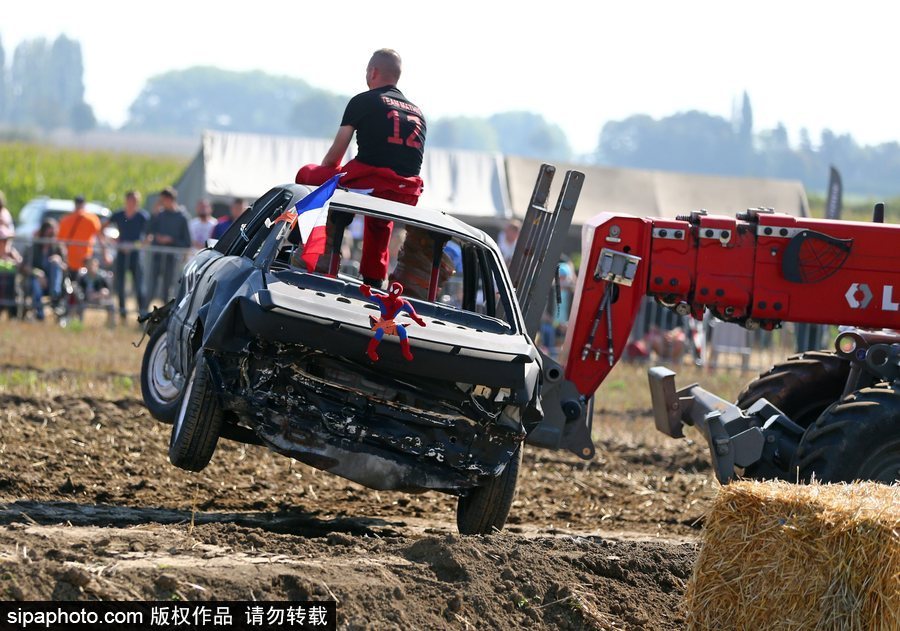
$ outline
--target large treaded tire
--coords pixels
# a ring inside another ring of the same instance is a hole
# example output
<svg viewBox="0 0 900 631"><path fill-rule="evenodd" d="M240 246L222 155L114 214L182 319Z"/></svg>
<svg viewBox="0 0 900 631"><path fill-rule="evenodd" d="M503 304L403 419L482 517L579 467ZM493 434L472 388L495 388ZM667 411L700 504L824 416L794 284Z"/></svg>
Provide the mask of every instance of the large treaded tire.
<svg viewBox="0 0 900 631"><path fill-rule="evenodd" d="M764 398L781 410L794 422L804 427L809 427L825 409L839 399L846 384L850 368L850 362L839 357L834 352L812 351L791 356L785 361L774 366L749 384L738 396L736 404L742 409L747 409L759 399Z"/></svg>
<svg viewBox="0 0 900 631"><path fill-rule="evenodd" d="M457 506L457 524L460 534L489 534L502 530L506 522L515 494L518 475L522 463L523 445L520 445L501 474L483 486L472 489L468 494L459 498Z"/></svg>
<svg viewBox="0 0 900 631"><path fill-rule="evenodd" d="M170 440L169 455L170 462L177 467L191 471L200 471L207 466L215 450L222 427L223 415L218 397L211 381L208 364L201 348L197 353L191 374L185 387L183 401L173 426Z"/></svg>
<svg viewBox="0 0 900 631"><path fill-rule="evenodd" d="M875 387L860 390L828 408L807 430L800 443L791 466L801 480L807 482L814 478L822 482L851 482L855 480L873 480L890 484L900 479L900 394L891 387Z"/></svg>
<svg viewBox="0 0 900 631"><path fill-rule="evenodd" d="M166 367L167 353L167 320L159 324L151 335L147 344L142 361L140 381L143 402L152 416L159 421L170 424L174 422L181 406L184 386L183 381L180 385L171 368Z"/></svg>

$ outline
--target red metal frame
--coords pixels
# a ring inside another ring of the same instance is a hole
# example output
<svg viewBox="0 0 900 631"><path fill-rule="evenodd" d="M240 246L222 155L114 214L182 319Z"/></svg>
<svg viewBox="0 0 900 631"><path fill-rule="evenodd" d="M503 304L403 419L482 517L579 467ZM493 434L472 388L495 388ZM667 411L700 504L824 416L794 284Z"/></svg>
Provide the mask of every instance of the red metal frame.
<svg viewBox="0 0 900 631"><path fill-rule="evenodd" d="M900 328L900 225L798 218L784 213L741 213L736 217L696 214L689 220L647 219L622 215L600 214L584 227L583 260L564 350L566 376L583 395L590 397L612 368L607 356L580 352L589 339L608 280L597 280L593 274L603 248L641 257L632 286L617 285L617 298L612 305L614 365L621 355L645 294L700 318L707 308L720 317L771 330L783 321L849 325L873 328ZM812 247L805 261L821 278L805 282L790 281L784 274L785 253L792 238L808 244L811 236L822 235L849 243L849 253L820 257ZM601 318L595 339L607 340L607 320Z"/></svg>

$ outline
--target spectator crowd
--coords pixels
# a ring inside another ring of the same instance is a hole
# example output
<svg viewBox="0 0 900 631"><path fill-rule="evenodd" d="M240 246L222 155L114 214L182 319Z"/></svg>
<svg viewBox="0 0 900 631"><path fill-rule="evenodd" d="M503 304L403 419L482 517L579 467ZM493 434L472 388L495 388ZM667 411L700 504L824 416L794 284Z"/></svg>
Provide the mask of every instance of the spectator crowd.
<svg viewBox="0 0 900 631"><path fill-rule="evenodd" d="M142 208L142 197L138 191L127 191L123 207L105 219L87 211L84 196L74 197L74 210L57 220L45 215L34 235L17 235L13 220L0 190L0 313L44 321L48 308L62 321L71 317L82 318L86 308L98 308L107 312L109 324L114 326L116 312L123 323L130 313L146 314L153 304L163 304L174 297L180 272L188 256L205 247L207 240L221 235L244 208L244 199L235 199L230 214L217 221L213 216L211 203L204 199L197 204L196 217L190 218L184 208L178 205L176 189L168 186L160 192L152 212Z"/></svg>

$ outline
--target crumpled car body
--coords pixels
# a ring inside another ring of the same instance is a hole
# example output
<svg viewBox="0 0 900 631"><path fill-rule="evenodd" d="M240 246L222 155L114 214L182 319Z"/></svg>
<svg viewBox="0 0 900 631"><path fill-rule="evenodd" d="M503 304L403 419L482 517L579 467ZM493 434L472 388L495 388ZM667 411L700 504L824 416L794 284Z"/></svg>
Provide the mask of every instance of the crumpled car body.
<svg viewBox="0 0 900 631"><path fill-rule="evenodd" d="M351 270L330 274L310 272L294 263L299 242L289 222L273 222L310 192L308 187L293 184L276 187L258 199L215 246L201 251L185 266L178 297L157 320L166 331L151 338L156 359L145 360L144 373L161 375L180 398L168 400L177 430L183 416L204 411L189 405L184 392L193 388L192 372L200 360L208 371L206 409L213 407L219 436L261 446L374 489L418 491L432 489L461 495L500 476L540 418L541 357L525 330L509 277L496 244L482 232L439 211L407 206L339 189L331 200L330 212L379 218L432 235L436 243L455 247L456 270L430 300L409 298L426 327L411 325L407 328L414 360L403 359L397 337L385 336L378 349L380 360L374 363L365 354L379 308L359 291L363 280Z"/></svg>

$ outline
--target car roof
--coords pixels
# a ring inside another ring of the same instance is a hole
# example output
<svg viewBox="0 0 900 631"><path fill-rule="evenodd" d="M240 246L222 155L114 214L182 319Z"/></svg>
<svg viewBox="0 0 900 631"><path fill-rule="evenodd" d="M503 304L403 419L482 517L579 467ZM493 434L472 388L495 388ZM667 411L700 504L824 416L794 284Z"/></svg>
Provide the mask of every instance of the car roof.
<svg viewBox="0 0 900 631"><path fill-rule="evenodd" d="M368 211L393 218L408 223L417 223L429 225L445 231L459 233L469 238L480 242L486 245L490 245L494 242L482 231L437 209L424 206L415 206L383 199L338 188L331 199L332 204ZM286 185L285 188L311 188L301 185Z"/></svg>
<svg viewBox="0 0 900 631"><path fill-rule="evenodd" d="M67 199L45 198L37 198L28 203L43 203L45 212L47 210L58 212L72 212L74 209L74 200ZM99 216L107 216L111 214L109 209L99 204L92 202L88 202L84 205L87 211Z"/></svg>

